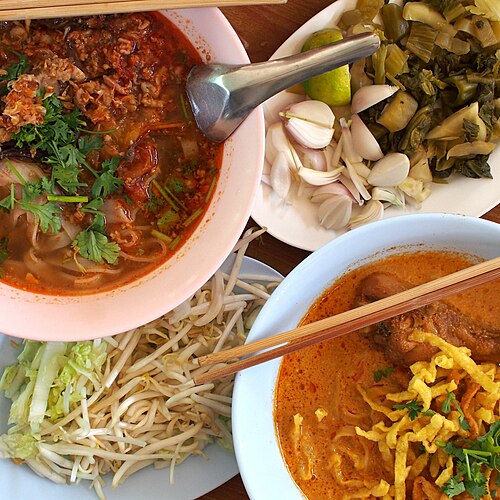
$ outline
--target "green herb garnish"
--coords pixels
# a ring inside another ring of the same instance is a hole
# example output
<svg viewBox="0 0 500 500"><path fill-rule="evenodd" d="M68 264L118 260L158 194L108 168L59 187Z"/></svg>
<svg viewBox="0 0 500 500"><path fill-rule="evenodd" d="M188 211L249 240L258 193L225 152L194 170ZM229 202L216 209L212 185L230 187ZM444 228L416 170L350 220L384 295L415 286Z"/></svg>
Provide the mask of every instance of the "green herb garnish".
<svg viewBox="0 0 500 500"><path fill-rule="evenodd" d="M116 264L120 249L117 243L109 241L105 231L104 215L99 210L104 203L103 198L115 192L123 185L123 181L114 175L122 158L116 157L103 161L100 173L90 166L86 159L88 154L100 148L103 143L103 138L97 134L81 135L82 128L86 126L80 111L76 109L68 113L64 110L61 100L54 94L44 97L44 89L39 93L46 111L43 125L24 125L13 137L18 147L28 148L33 152L41 152L41 161L51 167L50 179L43 177L36 181L27 181L21 177L13 165L8 165L23 186L22 199L16 201L12 187L10 195L0 201L0 207L5 210L11 210L16 202L22 210L33 212L36 223L43 232L51 231L57 233L61 228L61 220L62 210L57 203L87 203L81 210L93 215L94 219L91 225L77 234L72 246L81 256L98 263ZM90 190L93 199L89 200L89 195L82 196L77 194L78 189L88 185L80 177L84 168L96 178ZM46 196L47 202L42 204L38 198Z"/></svg>
<svg viewBox="0 0 500 500"><path fill-rule="evenodd" d="M172 210L169 210L163 214L157 221L157 225L159 226L163 226L168 225L179 220L180 217L178 213Z"/></svg>
<svg viewBox="0 0 500 500"><path fill-rule="evenodd" d="M415 420L418 416L421 411L422 411L423 407L416 399L404 404L397 404L393 405L393 409L397 410L408 409L409 411L409 417L411 421Z"/></svg>
<svg viewBox="0 0 500 500"><path fill-rule="evenodd" d="M79 232L72 243L72 247L83 257L100 264L106 262L109 264L115 264L119 256L120 249L119 245L115 242L110 241L105 233L104 215L94 207L89 208L87 204L86 210L95 214L93 223L87 228Z"/></svg>
<svg viewBox="0 0 500 500"><path fill-rule="evenodd" d="M101 171L98 177L94 182L91 189L92 194L95 198L100 197L106 197L115 192L124 184L122 179L119 178L114 175L118 166L121 161L121 157L114 157L104 161L101 167Z"/></svg>
<svg viewBox="0 0 500 500"><path fill-rule="evenodd" d="M48 202L44 204L38 204L22 200L17 203L22 210L31 212L34 216L35 221L35 225L39 226L42 232L46 233L50 229L54 234L58 233L61 228L61 220L60 215L62 214L62 210L53 202Z"/></svg>
<svg viewBox="0 0 500 500"><path fill-rule="evenodd" d="M393 373L394 369L393 367L387 367L373 372L373 378L375 382L380 382L382 378L386 378L390 376Z"/></svg>
<svg viewBox="0 0 500 500"><path fill-rule="evenodd" d="M26 73L29 69L29 65L27 56L9 48L3 47L6 50L14 54L19 58L18 62L3 69L7 72L5 74L0 76L0 95L4 95L8 92L8 88L7 83L10 81L16 80L19 76Z"/></svg>
<svg viewBox="0 0 500 500"><path fill-rule="evenodd" d="M438 443L438 445L443 447L445 452L453 457L455 468L457 472L450 480L446 482L441 491L451 498L463 492L467 492L472 496L474 500L478 500L489 493L488 488L488 477L486 474L489 468L500 473L500 420L491 425L488 432L474 441L468 440L463 440L465 446L459 446L459 440L451 441L447 443Z"/></svg>
<svg viewBox="0 0 500 500"><path fill-rule="evenodd" d="M444 414L448 414L451 410L451 405L455 406L456 409L459 413L459 422L462 428L466 430L470 429L470 426L466 419L464 414L453 392L448 392L446 398L443 402L441 406L441 410Z"/></svg>

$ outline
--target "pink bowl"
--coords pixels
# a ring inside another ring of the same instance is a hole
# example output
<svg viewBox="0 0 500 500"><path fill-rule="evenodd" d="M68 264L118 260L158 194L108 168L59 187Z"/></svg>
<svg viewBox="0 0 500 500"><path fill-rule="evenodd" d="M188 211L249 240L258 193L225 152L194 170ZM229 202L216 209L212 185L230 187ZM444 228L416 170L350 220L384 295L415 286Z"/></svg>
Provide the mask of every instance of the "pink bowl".
<svg viewBox="0 0 500 500"><path fill-rule="evenodd" d="M225 144L220 179L206 214L195 232L186 244L164 265L142 278L130 284L111 291L81 296L51 296L23 291L0 283L0 332L13 336L38 340L67 341L85 340L116 334L142 325L160 316L178 305L190 296L207 281L227 257L240 235L248 219L260 180L264 154L264 122L262 110L256 109ZM248 57L240 40L229 23L216 7L167 11L163 13L185 33L205 61L238 64L249 63Z"/></svg>

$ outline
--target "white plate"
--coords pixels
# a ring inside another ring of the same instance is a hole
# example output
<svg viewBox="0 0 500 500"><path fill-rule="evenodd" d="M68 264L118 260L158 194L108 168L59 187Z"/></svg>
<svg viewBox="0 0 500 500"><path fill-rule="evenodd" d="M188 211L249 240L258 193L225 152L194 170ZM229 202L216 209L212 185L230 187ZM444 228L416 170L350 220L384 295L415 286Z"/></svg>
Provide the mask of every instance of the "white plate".
<svg viewBox="0 0 500 500"><path fill-rule="evenodd" d="M427 249L457 251L490 259L500 255L500 225L481 219L445 214L418 214L384 220L363 226L336 239L309 256L286 277L267 302L257 318L248 336L247 343L295 328L316 299L342 275L349 270L369 262L401 251L401 245L406 251ZM305 500L303 496L293 481L283 460L276 437L273 414L275 385L281 360L275 359L237 373L233 397L232 415L234 446L241 476L251 500L285 499L290 500Z"/></svg>
<svg viewBox="0 0 500 500"><path fill-rule="evenodd" d="M269 186L261 182L252 211L252 218L260 225L266 228L271 235L288 244L305 250L314 251L344 232L326 229L320 226L317 220L317 206L304 198L297 199L290 205L280 201ZM489 159L494 179L468 179L462 176L453 176L448 185L432 184L432 195L424 202L420 212L434 212L451 213L474 216L481 216L500 202L500 147L497 147ZM354 7L357 0L338 0L312 18L300 28L273 54L272 59L286 56L300 52L302 45L311 33L329 26L334 26L339 20L341 13ZM277 113L287 105L304 98L287 92L283 92L264 103L266 125L278 121ZM417 211L409 207L405 209L389 208L385 213L386 217L399 216Z"/></svg>
<svg viewBox="0 0 500 500"><path fill-rule="evenodd" d="M169 498L177 500L192 500L220 486L238 473L237 463L233 454L215 444L208 446L205 450L208 460L193 456L175 468L174 485L169 484L169 469L156 470L151 466L134 474L115 490L108 485L104 490L108 500L130 500L160 498ZM0 459L0 482L1 488L0 499L5 500L53 500L59 498L66 500L96 500L97 496L88 487L89 482L70 486L55 484L44 478L39 477L26 466L16 465L12 461ZM279 278L283 277L272 268L250 257L245 257L241 270L244 274L256 274ZM0 334L0 375L5 367L15 362L17 353L10 341L19 340ZM10 401L3 397L3 391L0 391L0 435L6 432ZM222 266L228 270L232 256ZM106 483L111 485L111 477L106 477Z"/></svg>

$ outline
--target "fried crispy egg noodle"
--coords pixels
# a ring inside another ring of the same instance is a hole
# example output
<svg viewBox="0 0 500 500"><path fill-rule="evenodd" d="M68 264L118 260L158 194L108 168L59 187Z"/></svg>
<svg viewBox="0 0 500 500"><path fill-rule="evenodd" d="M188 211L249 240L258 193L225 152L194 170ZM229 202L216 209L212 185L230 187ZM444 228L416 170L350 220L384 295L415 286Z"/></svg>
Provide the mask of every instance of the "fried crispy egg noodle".
<svg viewBox="0 0 500 500"><path fill-rule="evenodd" d="M391 383L383 381L368 388L356 387L366 403L366 411L362 414L348 417L355 422L342 428L333 438L331 465L337 484L356 492L343 495L343 499L366 499L370 498L405 499L409 490L414 500L446 498L439 489L456 474L452 457L442 449L450 440L473 440L485 434L489 426L500 419L500 366L491 363L475 364L467 347L455 347L432 333L415 330L411 339L420 343L427 343L439 349L430 361L415 362L410 368L412 376L406 391L391 393ZM371 483L367 480L370 461L374 459L374 446L378 449L388 480L384 479ZM445 414L439 411L447 394L457 394L458 405ZM421 406L421 412L413 416L408 409L400 407L416 400ZM301 434L301 419L297 414L295 423L297 437ZM492 492L496 478L490 470L487 477ZM466 419L471 428L465 429L461 424L461 417ZM361 422L374 421L373 427L367 429ZM312 473L305 467L304 475ZM317 412L318 420L322 417Z"/></svg>
<svg viewBox="0 0 500 500"><path fill-rule="evenodd" d="M190 299L162 317L146 325L117 336L94 341L94 346L101 344L106 355L99 378L80 374L77 386L68 391L64 403L64 416L57 421L45 416L40 426L36 455L26 459L26 463L37 473L61 484L89 480L100 498L104 498L102 474L113 473L113 487L137 471L150 465L170 468L170 482L174 477L174 467L192 455L203 455L203 448L216 440L225 446L231 447L231 403L234 377L196 387L193 382L194 377L206 371L208 367L198 367L196 357L243 344L249 329L260 309L278 283L268 276L239 274L247 245L264 231L249 230L236 246L234 262L228 275L220 270ZM70 391L79 395L74 404L69 399ZM23 431L17 426L9 428L9 433Z"/></svg>

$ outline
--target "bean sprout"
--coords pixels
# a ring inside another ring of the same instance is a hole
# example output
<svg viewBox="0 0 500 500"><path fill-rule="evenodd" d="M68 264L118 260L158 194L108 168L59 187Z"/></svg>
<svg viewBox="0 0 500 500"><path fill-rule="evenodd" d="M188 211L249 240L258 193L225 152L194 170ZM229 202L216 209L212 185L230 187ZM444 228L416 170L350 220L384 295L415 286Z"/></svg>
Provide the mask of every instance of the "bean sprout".
<svg viewBox="0 0 500 500"><path fill-rule="evenodd" d="M59 483L77 483L88 479L99 498L104 498L102 475L113 473L112 486L123 483L130 475L147 466L169 467L172 482L175 467L191 455L203 455L204 447L215 441L226 446L231 445L231 398L233 378L198 386L194 385L193 378L209 368L198 366L197 357L236 346L244 343L250 324L278 282L261 275L239 276L244 254L250 242L262 232L249 230L238 244L233 266L229 273L220 271L188 300L172 311L146 325L90 345L105 350L107 356L98 372L77 371L77 382L66 386L63 395L63 416L53 421L46 415L39 427L39 437L35 443L39 453L25 461L36 473Z"/></svg>

